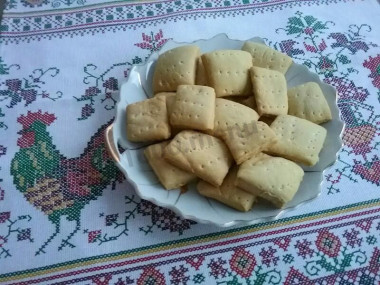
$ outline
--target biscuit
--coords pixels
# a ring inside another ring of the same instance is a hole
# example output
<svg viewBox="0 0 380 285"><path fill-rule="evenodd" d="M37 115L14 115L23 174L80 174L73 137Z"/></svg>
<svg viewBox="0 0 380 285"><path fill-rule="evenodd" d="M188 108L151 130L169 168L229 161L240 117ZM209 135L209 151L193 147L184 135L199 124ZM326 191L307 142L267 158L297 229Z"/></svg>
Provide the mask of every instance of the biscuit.
<svg viewBox="0 0 380 285"><path fill-rule="evenodd" d="M297 164L281 157L272 157L268 156L258 159L254 158L243 163L238 170L236 181L236 185L257 196L259 196L271 202L277 207L281 208L294 197L303 178L304 172Z"/></svg>
<svg viewBox="0 0 380 285"><path fill-rule="evenodd" d="M260 115L266 115L275 116L283 114L287 114L288 110L287 86L285 78L283 74L277 71L267 69L259 67L252 67L250 71L251 71L252 88L255 98L257 106L257 110Z"/></svg>
<svg viewBox="0 0 380 285"><path fill-rule="evenodd" d="M205 134L189 130L185 130L178 133L164 150L164 158L174 165L184 170L194 174L203 180L215 186L220 186L222 183L231 165L233 160L227 147L221 139Z"/></svg>
<svg viewBox="0 0 380 285"><path fill-rule="evenodd" d="M251 84L249 74L249 69L252 65L252 60L251 56L248 52L236 50L220 50L207 53L202 55L202 59L207 76L208 85L214 88L217 97L222 97L232 95L236 96L239 95L251 95Z"/></svg>
<svg viewBox="0 0 380 285"><path fill-rule="evenodd" d="M252 122L249 124L232 126L229 130L224 133L223 139L230 151L237 164L239 165L245 161L263 151L268 149L277 139L277 138L273 130L266 124L263 122L260 121L256 122Z"/></svg>
<svg viewBox="0 0 380 285"><path fill-rule="evenodd" d="M213 88L205 86L191 85L180 85L177 90L177 95L175 96L175 100L173 104L173 110L170 115L170 125L184 129L191 129L207 131L214 129L215 107L215 94Z"/></svg>
<svg viewBox="0 0 380 285"><path fill-rule="evenodd" d="M156 97L128 105L126 109L127 123L127 136L130 141L135 142L141 142L163 140L168 139L171 135L167 112L165 95Z"/></svg>
<svg viewBox="0 0 380 285"><path fill-rule="evenodd" d="M210 184L204 181L198 182L197 187L198 192L202 195L216 200L240 211L246 212L250 210L252 206L256 199L255 196L250 193L245 191L234 184L235 183L238 167L234 166L229 172L223 182L221 186L217 187Z"/></svg>
<svg viewBox="0 0 380 285"><path fill-rule="evenodd" d="M281 156L294 161L304 163L305 165L312 166L318 162L319 158L319 154L323 146L327 133L326 129L307 120L288 115L279 115L271 125L272 130L274 131L277 137L277 142L270 146L267 152L276 155Z"/></svg>
<svg viewBox="0 0 380 285"><path fill-rule="evenodd" d="M164 92L171 92L175 91L179 85L187 84L191 85L195 84L197 60L200 54L200 50L198 46L192 45L188 45L175 48L167 51L160 55L156 63L156 64L153 76L153 93Z"/></svg>
<svg viewBox="0 0 380 285"><path fill-rule="evenodd" d="M288 90L288 106L289 104L288 114L291 115L308 120L314 123L319 124L326 122L332 119L331 111L324 95L321 89L317 83L313 82L309 82L304 84L296 86Z"/></svg>
<svg viewBox="0 0 380 285"><path fill-rule="evenodd" d="M166 161L163 157L163 149L169 144L168 140L160 143L148 146L144 151L144 154L153 170L156 175L161 183L167 190L176 189L187 184L196 178L195 174L190 173L178 168L171 164Z"/></svg>
<svg viewBox="0 0 380 285"><path fill-rule="evenodd" d="M215 109L215 114L214 129L212 133L214 136L221 137L225 131L234 126L239 125L251 124L253 121L257 121L259 117L257 113L252 109L241 104L228 100L221 98L216 98Z"/></svg>
<svg viewBox="0 0 380 285"><path fill-rule="evenodd" d="M269 69L279 71L284 75L291 65L293 61L290 57L267 46L263 44L251 42L245 42L242 48L242 50L246 51L250 53L252 57L252 62L253 66L256 66Z"/></svg>

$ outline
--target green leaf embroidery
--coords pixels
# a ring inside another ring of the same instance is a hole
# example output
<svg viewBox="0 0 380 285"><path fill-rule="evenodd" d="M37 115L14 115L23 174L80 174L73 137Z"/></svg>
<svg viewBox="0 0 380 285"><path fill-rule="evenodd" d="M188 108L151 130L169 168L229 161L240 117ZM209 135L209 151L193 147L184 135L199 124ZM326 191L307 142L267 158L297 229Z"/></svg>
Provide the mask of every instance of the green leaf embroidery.
<svg viewBox="0 0 380 285"><path fill-rule="evenodd" d="M319 21L315 23L312 28L316 31L319 30L327 29L326 25Z"/></svg>
<svg viewBox="0 0 380 285"><path fill-rule="evenodd" d="M291 17L290 19L289 17L288 23L292 26L305 27L304 24L300 18L296 17Z"/></svg>
<svg viewBox="0 0 380 285"><path fill-rule="evenodd" d="M310 26L314 23L317 19L312 16L305 16L304 19L307 25Z"/></svg>
<svg viewBox="0 0 380 285"><path fill-rule="evenodd" d="M288 27L287 25L288 30L287 28L287 35L296 34L302 33L303 31L303 29L298 27L289 25Z"/></svg>

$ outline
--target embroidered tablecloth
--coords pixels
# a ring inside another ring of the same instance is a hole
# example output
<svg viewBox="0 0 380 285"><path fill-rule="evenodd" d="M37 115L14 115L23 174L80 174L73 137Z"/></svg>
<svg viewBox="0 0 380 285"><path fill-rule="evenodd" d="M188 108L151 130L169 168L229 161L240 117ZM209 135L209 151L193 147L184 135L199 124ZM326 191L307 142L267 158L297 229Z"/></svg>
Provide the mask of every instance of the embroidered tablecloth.
<svg viewBox="0 0 380 285"><path fill-rule="evenodd" d="M191 0L138 2L94 0L6 0L1 24L0 49L0 283L41 284L269 284L380 284L380 161L379 157L380 135L380 9L378 1L314 0L229 0L223 1ZM125 81L131 66L140 63L169 40L184 42L210 38L219 33L226 33L230 38L242 40L256 36L264 38L269 45L289 55L297 62L305 65L338 90L341 115L346 125L343 137L344 145L335 164L325 172L321 195L313 201L287 213L278 220L249 226L219 228L182 219L170 211L140 199L115 166L105 148L103 134L115 115L115 106L120 86Z"/></svg>

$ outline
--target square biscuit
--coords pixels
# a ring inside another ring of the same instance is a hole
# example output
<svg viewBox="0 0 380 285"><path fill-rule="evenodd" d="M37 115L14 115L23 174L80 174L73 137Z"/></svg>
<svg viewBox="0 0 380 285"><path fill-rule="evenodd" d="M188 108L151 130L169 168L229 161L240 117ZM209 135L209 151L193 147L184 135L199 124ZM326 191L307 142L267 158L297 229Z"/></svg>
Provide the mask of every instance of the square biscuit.
<svg viewBox="0 0 380 285"><path fill-rule="evenodd" d="M200 50L198 46L192 45L188 45L175 48L167 51L160 55L156 63L156 64L153 76L153 93L164 92L171 92L175 91L179 85L187 84L191 85L195 84L197 63L197 59L200 55Z"/></svg>
<svg viewBox="0 0 380 285"><path fill-rule="evenodd" d="M175 98L172 108L173 110L170 115L170 125L184 129L191 129L207 131L214 129L215 107L215 93L213 88L205 86L191 85L180 85L177 90L177 95L173 98Z"/></svg>
<svg viewBox="0 0 380 285"><path fill-rule="evenodd" d="M258 120L259 116L254 110L248 107L238 103L228 100L221 98L216 98L215 105L215 115L214 128L212 132L213 136L222 137L225 131L232 127L236 125L241 125L250 124Z"/></svg>
<svg viewBox="0 0 380 285"><path fill-rule="evenodd" d="M163 149L169 144L168 140L160 143L148 146L144 151L144 154L153 170L156 175L163 186L166 190L176 189L187 184L197 177L193 174L185 171L167 162L163 157Z"/></svg>
<svg viewBox="0 0 380 285"><path fill-rule="evenodd" d="M259 196L273 203L276 207L281 208L293 198L299 187L304 175L304 171L296 163L280 157L270 157L270 156L258 160L254 158L243 163L238 170L236 181L236 185L257 196Z"/></svg>
<svg viewBox="0 0 380 285"><path fill-rule="evenodd" d="M220 186L228 172L233 160L227 147L221 139L205 134L189 130L185 130L177 134L165 149L164 152L164 157L167 161L184 170L194 174L198 177L215 186Z"/></svg>
<svg viewBox="0 0 380 285"><path fill-rule="evenodd" d="M260 115L275 116L283 114L287 114L288 110L287 86L285 78L283 74L277 71L267 69L259 67L252 67L250 71L251 71L252 88L255 98L257 106L257 110Z"/></svg>
<svg viewBox="0 0 380 285"><path fill-rule="evenodd" d="M306 165L311 166L315 165L319 159L319 154L323 146L327 133L326 129L318 125L304 119L288 115L279 115L271 125L272 130L274 131L277 137L277 142L270 146L267 151L268 153L284 157L293 161L303 163Z"/></svg>
<svg viewBox="0 0 380 285"><path fill-rule="evenodd" d="M249 76L249 69L252 65L252 60L251 56L248 52L236 50L219 50L208 53L202 55L202 59L207 76L208 85L214 88L217 97L221 97L233 95L235 96L240 95L247 95L251 94L251 84Z"/></svg>
<svg viewBox="0 0 380 285"><path fill-rule="evenodd" d="M269 69L279 71L284 75L291 65L293 61L290 57L267 46L263 44L251 42L246 41L241 49L250 53L252 57L252 62L253 66L256 66Z"/></svg>
<svg viewBox="0 0 380 285"><path fill-rule="evenodd" d="M331 111L324 95L320 87L317 83L313 82L309 82L304 84L296 86L288 90L288 106L289 104L288 114L291 115L308 120L314 123L319 124L326 122L332 119Z"/></svg>
<svg viewBox="0 0 380 285"><path fill-rule="evenodd" d="M130 141L135 142L141 142L163 140L168 139L171 134L168 118L166 104L166 98L163 96L160 96L131 104L128 105L126 109L127 121L127 136Z"/></svg>
<svg viewBox="0 0 380 285"><path fill-rule="evenodd" d="M267 150L275 141L276 143L277 138L274 132L268 125L260 121L256 121L258 122L253 122L242 125L237 125L232 127L224 133L223 139L230 151L237 164L239 165L245 161L265 150Z"/></svg>
<svg viewBox="0 0 380 285"><path fill-rule="evenodd" d="M197 60L197 67L196 76L196 80L195 84L198 85L207 86L207 77L206 73L202 60L201 55Z"/></svg>
<svg viewBox="0 0 380 285"><path fill-rule="evenodd" d="M238 167L234 166L229 171L221 186L217 187L210 184L204 181L199 181L197 185L197 189L199 193L203 196L214 199L224 204L241 211L245 212L249 211L252 207L256 199L254 195L236 186L235 185L236 176L237 176Z"/></svg>

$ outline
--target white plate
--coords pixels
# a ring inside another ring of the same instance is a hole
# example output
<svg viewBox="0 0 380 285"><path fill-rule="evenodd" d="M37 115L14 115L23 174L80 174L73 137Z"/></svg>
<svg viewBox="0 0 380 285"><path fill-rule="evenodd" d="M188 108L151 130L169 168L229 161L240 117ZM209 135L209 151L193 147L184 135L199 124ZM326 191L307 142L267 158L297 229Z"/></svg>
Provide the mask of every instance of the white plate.
<svg viewBox="0 0 380 285"><path fill-rule="evenodd" d="M324 170L335 162L337 153L342 145L341 136L343 128L343 123L340 119L336 101L336 90L331 86L322 82L316 74L310 72L305 66L293 63L286 75L288 87L290 87L311 81L318 83L326 97L332 113L332 120L322 125L327 129L327 139L321 152L319 162L313 167L303 167L306 172L303 180L297 193L292 201L288 203L285 209L279 210L268 204L256 204L251 211L245 213L239 212L211 199L200 196L197 192L194 184L190 185L189 191L181 195L180 190L167 191L161 186L152 170L146 161L143 154L144 144L132 143L127 140L126 129L126 105L152 97L152 81L154 66L159 54L176 47L186 44L170 41L163 46L160 51L151 55L145 64L133 66L126 83L122 84L119 101L116 108L116 117L114 123L108 128L106 136L109 149L119 168L124 174L129 182L134 186L139 196L160 206L168 208L185 218L204 223L210 223L225 227L240 224L251 224L277 218L283 213L317 197L320 193ZM192 43L198 45L203 53L218 49L241 49L243 41L230 39L224 34L220 34L208 40L199 40ZM250 41L265 43L261 38L254 38ZM120 145L125 151L120 153L116 144Z"/></svg>

